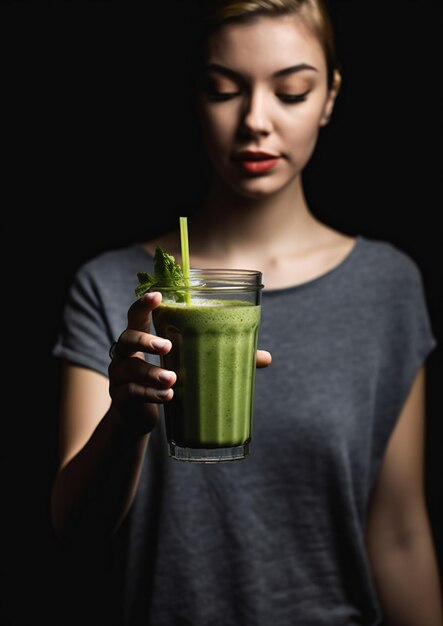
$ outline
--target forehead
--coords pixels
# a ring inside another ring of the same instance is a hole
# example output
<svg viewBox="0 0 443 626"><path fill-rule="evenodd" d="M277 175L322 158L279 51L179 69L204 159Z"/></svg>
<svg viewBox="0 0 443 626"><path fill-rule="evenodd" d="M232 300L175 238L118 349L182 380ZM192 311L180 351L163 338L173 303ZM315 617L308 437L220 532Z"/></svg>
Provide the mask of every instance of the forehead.
<svg viewBox="0 0 443 626"><path fill-rule="evenodd" d="M320 71L326 72L326 61L322 47L318 39L306 25L296 15L285 15L276 17L259 17L252 21L244 23L228 23L217 30L207 42L206 53L206 61L223 65L247 75L268 75L279 69L301 63L307 63L315 66Z"/></svg>

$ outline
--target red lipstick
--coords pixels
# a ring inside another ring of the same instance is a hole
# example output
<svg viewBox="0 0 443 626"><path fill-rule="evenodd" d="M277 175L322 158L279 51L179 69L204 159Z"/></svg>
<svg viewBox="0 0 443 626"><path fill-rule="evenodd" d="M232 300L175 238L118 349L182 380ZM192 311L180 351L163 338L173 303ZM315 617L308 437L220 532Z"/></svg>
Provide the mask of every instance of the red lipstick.
<svg viewBox="0 0 443 626"><path fill-rule="evenodd" d="M250 173L259 174L269 171L275 167L280 157L273 154L261 151L244 151L234 155L234 160L245 170Z"/></svg>

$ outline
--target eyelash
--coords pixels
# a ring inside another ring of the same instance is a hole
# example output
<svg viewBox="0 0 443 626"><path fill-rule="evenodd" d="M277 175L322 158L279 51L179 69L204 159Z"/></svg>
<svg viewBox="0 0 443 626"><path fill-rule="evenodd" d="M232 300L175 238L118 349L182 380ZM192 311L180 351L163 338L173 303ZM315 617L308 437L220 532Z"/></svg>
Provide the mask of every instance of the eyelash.
<svg viewBox="0 0 443 626"><path fill-rule="evenodd" d="M283 102L287 104L296 104L305 101L307 96L309 92L304 92L306 93L294 95L276 94L279 99ZM208 92L208 99L213 102L221 102L230 100L240 94L237 92L230 93L224 92L219 93L217 92Z"/></svg>
<svg viewBox="0 0 443 626"><path fill-rule="evenodd" d="M287 95L281 94L277 96L285 103L289 104L293 104L305 101L307 97L308 93L309 92L307 92L303 94L291 95Z"/></svg>

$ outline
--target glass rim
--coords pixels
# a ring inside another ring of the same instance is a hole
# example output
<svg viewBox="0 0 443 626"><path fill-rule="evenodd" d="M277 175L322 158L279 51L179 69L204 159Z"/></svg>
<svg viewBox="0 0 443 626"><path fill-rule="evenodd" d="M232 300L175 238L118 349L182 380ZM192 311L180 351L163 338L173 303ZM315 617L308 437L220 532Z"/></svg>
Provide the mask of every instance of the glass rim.
<svg viewBox="0 0 443 626"><path fill-rule="evenodd" d="M158 283L153 286L151 290L153 291L157 290L165 292L210 291L245 291L258 290L263 288L262 279L262 273L257 270L236 269L214 268L207 269L201 268L191 268L189 271L189 284L177 285L162 285ZM191 281L200 279L198 283L194 283ZM207 277L207 282L204 281Z"/></svg>
<svg viewBox="0 0 443 626"><path fill-rule="evenodd" d="M221 274L229 276L230 275L236 276L240 275L255 276L261 276L262 272L258 270L235 268L236 269L230 268L190 268L189 271L190 274L195 274L206 273L210 275Z"/></svg>
<svg viewBox="0 0 443 626"><path fill-rule="evenodd" d="M237 284L227 285L209 285L205 284L201 285L179 286L173 286L163 287L156 284L150 291L154 292L159 291L165 293L181 293L190 291L195 292L213 292L222 291L226 292L253 291L257 291L264 288L264 284L247 285L238 283Z"/></svg>

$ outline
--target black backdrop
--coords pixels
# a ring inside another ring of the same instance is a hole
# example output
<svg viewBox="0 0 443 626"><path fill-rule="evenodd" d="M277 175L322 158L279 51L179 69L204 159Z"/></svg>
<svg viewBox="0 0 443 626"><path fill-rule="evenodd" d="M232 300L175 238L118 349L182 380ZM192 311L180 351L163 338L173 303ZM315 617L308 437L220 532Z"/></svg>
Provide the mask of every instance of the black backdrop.
<svg viewBox="0 0 443 626"><path fill-rule="evenodd" d="M71 555L70 568L65 565L54 542L49 521L49 491L55 464L58 368L49 355L57 332L64 295L76 268L88 258L109 247L147 239L170 227L197 202L205 174L188 117L189 87L184 70L193 26L186 2L176 1L142 9L115 2L2 2L0 15L1 111L1 196L4 254L3 288L9 290L4 306L8 325L3 334L3 362L8 382L3 387L2 451L3 539L1 563L1 623L9 626L45 624L122 624L118 610L120 585L106 553ZM427 496L440 566L443 570L442 461L442 385L443 361L441 187L441 2L428 0L388 0L382 3L331 0L330 6L336 26L338 50L343 69L343 85L330 126L324 129L305 177L308 198L318 218L346 232L389 240L412 256L421 269L434 333L440 343L429 358L426 481Z"/></svg>

